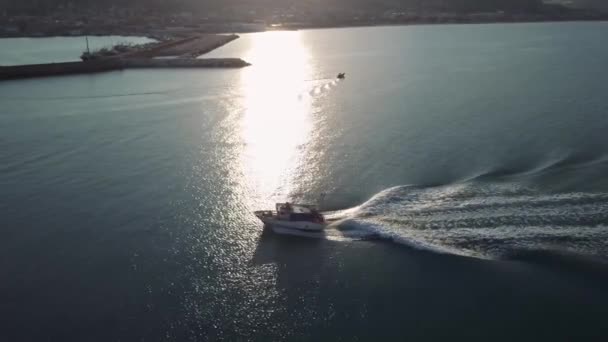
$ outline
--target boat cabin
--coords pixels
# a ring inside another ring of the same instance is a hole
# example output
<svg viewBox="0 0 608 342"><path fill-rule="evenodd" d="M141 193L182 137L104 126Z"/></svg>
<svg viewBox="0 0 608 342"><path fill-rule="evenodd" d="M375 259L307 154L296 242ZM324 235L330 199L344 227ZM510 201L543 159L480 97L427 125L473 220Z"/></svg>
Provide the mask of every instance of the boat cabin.
<svg viewBox="0 0 608 342"><path fill-rule="evenodd" d="M276 205L277 219L285 221L302 221L319 223L323 223L324 221L323 215L315 208L311 206L303 205L295 205L288 202L286 203L277 203Z"/></svg>

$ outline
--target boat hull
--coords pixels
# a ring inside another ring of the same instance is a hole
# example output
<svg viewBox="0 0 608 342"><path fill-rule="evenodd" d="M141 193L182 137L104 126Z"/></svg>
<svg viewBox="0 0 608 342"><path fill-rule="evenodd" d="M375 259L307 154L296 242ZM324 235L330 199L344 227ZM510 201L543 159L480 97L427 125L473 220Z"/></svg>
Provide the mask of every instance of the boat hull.
<svg viewBox="0 0 608 342"><path fill-rule="evenodd" d="M280 231L282 232L290 230L292 231L313 232L318 232L322 231L326 228L327 224L323 223L318 223L303 221L284 221L278 220L271 218L259 218L268 228L271 228L275 231Z"/></svg>

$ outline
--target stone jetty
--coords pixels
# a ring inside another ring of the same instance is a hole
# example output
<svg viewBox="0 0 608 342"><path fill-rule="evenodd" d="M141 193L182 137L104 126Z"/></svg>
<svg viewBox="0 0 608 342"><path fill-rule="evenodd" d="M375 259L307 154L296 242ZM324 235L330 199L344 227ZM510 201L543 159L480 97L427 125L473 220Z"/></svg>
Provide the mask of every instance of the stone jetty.
<svg viewBox="0 0 608 342"><path fill-rule="evenodd" d="M238 38L236 35L212 35L206 34L162 42L148 46L144 49L137 49L117 55L100 57L91 54L92 58L82 62L70 62L12 66L0 67L0 80L16 79L102 72L138 68L240 68L251 65L240 58L195 58L200 55L208 52ZM169 58L157 58L159 57L171 57Z"/></svg>

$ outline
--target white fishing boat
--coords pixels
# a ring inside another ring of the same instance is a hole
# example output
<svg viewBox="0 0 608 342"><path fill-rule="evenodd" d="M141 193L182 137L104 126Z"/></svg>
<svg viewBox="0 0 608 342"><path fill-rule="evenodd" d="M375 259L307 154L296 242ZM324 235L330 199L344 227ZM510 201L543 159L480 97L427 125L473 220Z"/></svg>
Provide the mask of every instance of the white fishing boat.
<svg viewBox="0 0 608 342"><path fill-rule="evenodd" d="M293 232L319 232L324 230L328 226L323 216L314 206L294 204L288 203L276 203L276 211L255 211L254 214L269 228L278 233Z"/></svg>

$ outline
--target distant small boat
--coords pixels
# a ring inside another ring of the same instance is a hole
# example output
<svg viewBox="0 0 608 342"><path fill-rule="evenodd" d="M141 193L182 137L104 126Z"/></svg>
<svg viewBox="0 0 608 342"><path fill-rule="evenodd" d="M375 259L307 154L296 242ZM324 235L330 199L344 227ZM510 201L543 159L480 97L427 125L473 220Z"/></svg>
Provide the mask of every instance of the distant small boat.
<svg viewBox="0 0 608 342"><path fill-rule="evenodd" d="M264 223L266 227L271 228L274 232L282 233L290 231L317 232L323 231L326 228L327 224L323 216L314 206L306 205L292 204L288 203L276 203L276 211L257 211L253 213Z"/></svg>
<svg viewBox="0 0 608 342"><path fill-rule="evenodd" d="M337 76L338 79L345 79L345 73L339 73Z"/></svg>

